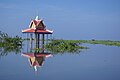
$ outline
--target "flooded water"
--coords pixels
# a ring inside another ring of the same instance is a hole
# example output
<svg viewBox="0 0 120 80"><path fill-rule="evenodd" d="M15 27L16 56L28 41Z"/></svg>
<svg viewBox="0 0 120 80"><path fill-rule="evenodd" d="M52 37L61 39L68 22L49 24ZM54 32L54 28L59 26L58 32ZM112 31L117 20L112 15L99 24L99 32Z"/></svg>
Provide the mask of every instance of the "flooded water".
<svg viewBox="0 0 120 80"><path fill-rule="evenodd" d="M77 1L71 0L34 0L36 1L28 0L0 0L0 34L2 32L8 33L10 37L11 36L13 37L17 35L21 36L23 38L29 38L30 36L22 33L21 30L27 29L28 28L33 25L33 27L37 25L37 26L41 26L44 24L40 25L36 24L36 22L39 18L41 20L39 21L44 21L46 29L45 30L49 29L54 31L53 38L53 39L74 40L105 40L120 41L120 0L75 0ZM60 50L58 54L57 52L58 48L57 48L56 52L44 52L47 54L36 54L36 52L31 52L29 49L29 42L26 42L23 48L15 46L10 49L9 46L9 42L13 41L12 43L19 45L19 43L14 41L13 39L9 40L7 44L6 44L4 49L0 47L0 80L120 80L120 47L110 46L98 45L86 44L82 44L84 45L90 48L91 49L84 49L81 51L75 52L75 53L67 51L63 53L59 53L64 51ZM33 24L31 20L35 21L33 19L37 20ZM36 16L40 16L38 17L35 19ZM37 22L38 23L40 24L42 22ZM36 33L36 28L34 28ZM33 37L35 37L34 34ZM1 36L0 39L2 39Z"/></svg>
<svg viewBox="0 0 120 80"><path fill-rule="evenodd" d="M33 66L31 66L29 62L27 57L21 56L24 51L24 48L19 54L15 54L14 52L7 53L9 54L7 55L0 56L0 80L74 80L72 79L77 80L120 80L120 47L109 46L99 45L83 44L89 47L91 49L83 50L78 54L67 53L59 54L50 54L53 56L46 57L44 58L43 63L40 67L37 68L37 71L35 70Z"/></svg>

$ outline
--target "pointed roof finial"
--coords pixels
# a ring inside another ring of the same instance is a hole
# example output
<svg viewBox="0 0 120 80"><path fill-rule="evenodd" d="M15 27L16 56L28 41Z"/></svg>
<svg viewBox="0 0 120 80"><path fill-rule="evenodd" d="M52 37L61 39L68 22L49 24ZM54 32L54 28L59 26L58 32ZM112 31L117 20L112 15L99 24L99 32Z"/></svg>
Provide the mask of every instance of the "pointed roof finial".
<svg viewBox="0 0 120 80"><path fill-rule="evenodd" d="M38 21L38 17L37 15L35 20Z"/></svg>

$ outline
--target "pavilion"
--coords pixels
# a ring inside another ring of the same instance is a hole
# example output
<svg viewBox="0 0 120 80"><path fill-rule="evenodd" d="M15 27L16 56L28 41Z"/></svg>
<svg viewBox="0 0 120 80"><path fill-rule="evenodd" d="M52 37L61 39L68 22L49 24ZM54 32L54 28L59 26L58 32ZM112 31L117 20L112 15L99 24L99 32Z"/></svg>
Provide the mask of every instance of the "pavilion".
<svg viewBox="0 0 120 80"><path fill-rule="evenodd" d="M35 48L39 48L40 44L40 33L42 36L42 49L44 49L45 33L46 34L48 39L48 34L53 34L53 31L46 29L46 26L44 24L42 19L38 19L38 16L35 17L37 18L31 21L28 29L26 29L22 30L22 33L29 33L30 35L30 49L32 49L32 46L33 34L35 34Z"/></svg>

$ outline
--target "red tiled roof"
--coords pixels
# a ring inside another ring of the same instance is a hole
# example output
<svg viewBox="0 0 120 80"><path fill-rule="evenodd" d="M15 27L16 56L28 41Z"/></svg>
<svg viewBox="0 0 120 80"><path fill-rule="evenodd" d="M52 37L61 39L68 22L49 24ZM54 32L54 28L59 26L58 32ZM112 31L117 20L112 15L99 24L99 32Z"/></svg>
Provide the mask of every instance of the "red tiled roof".
<svg viewBox="0 0 120 80"><path fill-rule="evenodd" d="M47 30L43 30L37 29L38 30L32 29L29 28L29 29L22 30L23 33L34 33L47 34L52 34L52 32Z"/></svg>

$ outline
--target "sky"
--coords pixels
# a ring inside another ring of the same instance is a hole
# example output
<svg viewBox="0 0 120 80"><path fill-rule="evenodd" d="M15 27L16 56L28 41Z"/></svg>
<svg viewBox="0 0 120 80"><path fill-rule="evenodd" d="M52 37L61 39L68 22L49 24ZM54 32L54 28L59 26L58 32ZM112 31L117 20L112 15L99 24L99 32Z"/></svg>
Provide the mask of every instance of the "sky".
<svg viewBox="0 0 120 80"><path fill-rule="evenodd" d="M54 30L54 32L53 37L59 39L88 39L111 40L120 40L120 0L33 0L0 0L0 30L4 32L7 32L9 35L14 36L16 35L23 36L21 30L24 29L28 28L29 25L31 20L35 18L37 15L44 20L44 22L48 29L50 29Z"/></svg>

